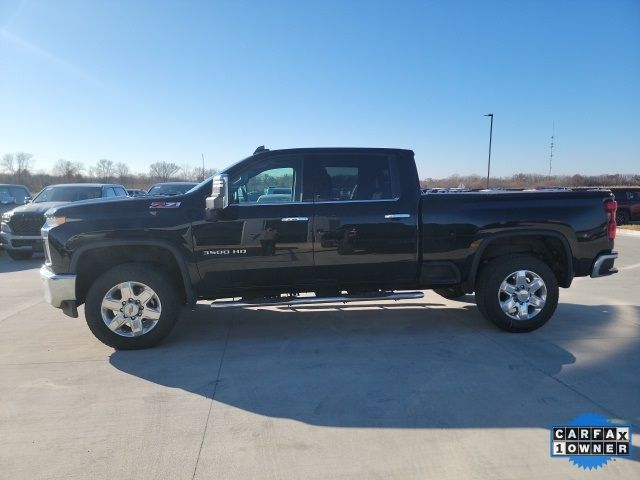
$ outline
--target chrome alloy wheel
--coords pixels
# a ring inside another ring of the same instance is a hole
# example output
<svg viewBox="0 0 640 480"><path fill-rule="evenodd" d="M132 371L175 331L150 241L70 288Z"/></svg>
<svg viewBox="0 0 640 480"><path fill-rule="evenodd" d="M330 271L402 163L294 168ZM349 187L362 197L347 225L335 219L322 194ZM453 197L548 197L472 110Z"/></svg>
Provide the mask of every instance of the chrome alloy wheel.
<svg viewBox="0 0 640 480"><path fill-rule="evenodd" d="M530 320L540 313L546 303L547 295L547 288L545 283L541 277L534 272L527 270L518 270L508 275L501 283L498 294L498 301L503 312L509 317L515 320Z"/></svg>
<svg viewBox="0 0 640 480"><path fill-rule="evenodd" d="M111 288L102 299L101 306L101 315L106 326L116 334L126 337L136 337L146 334L156 326L161 314L161 302L154 290L142 283L130 281L121 283Z"/></svg>

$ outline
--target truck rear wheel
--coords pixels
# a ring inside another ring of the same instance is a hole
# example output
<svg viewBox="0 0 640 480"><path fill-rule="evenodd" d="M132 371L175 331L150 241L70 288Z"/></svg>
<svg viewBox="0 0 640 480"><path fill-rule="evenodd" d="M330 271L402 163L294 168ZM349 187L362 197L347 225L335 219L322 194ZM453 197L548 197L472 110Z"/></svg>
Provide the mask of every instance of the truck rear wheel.
<svg viewBox="0 0 640 480"><path fill-rule="evenodd" d="M181 306L181 297L174 284L166 273L160 269L144 264L131 263L116 266L99 276L91 286L87 294L85 304L85 315L88 326L94 335L105 344L116 349L138 349L151 347L161 342L172 330L178 318Z"/></svg>
<svg viewBox="0 0 640 480"><path fill-rule="evenodd" d="M527 255L513 255L492 260L482 269L476 284L476 300L478 308L485 318L491 321L502 329L512 332L528 332L541 327L551 318L557 306L559 294L557 280L552 270L543 262L535 257Z"/></svg>

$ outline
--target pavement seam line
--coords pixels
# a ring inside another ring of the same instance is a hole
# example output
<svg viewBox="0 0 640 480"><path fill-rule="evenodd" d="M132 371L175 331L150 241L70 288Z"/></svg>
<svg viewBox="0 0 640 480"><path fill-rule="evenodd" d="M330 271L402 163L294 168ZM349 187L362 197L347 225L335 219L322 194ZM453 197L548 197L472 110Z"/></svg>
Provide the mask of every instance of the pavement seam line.
<svg viewBox="0 0 640 480"><path fill-rule="evenodd" d="M206 419L200 446L198 452L192 478L194 480L196 475L199 462L205 439L211 413L216 393L220 378L221 371L228 345L233 319L230 319L229 323L220 362L217 373L216 379L214 383L214 388L212 394L208 412Z"/></svg>

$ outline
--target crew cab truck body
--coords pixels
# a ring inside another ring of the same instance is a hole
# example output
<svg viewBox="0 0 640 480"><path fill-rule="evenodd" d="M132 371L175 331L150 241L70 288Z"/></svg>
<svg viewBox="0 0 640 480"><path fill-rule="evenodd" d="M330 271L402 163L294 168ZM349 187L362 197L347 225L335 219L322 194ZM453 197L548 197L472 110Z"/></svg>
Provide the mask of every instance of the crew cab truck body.
<svg viewBox="0 0 640 480"><path fill-rule="evenodd" d="M77 316L77 306L84 303L87 324L102 342L117 348L143 348L159 343L171 330L183 305L206 299L218 308L269 303L292 303L415 298L423 293L402 291L431 289L451 299L474 291L480 312L503 329L516 332L537 329L551 317L558 302L558 287L569 287L574 276L604 276L614 273L615 202L609 191L529 192L480 192L421 194L413 151L396 149L298 149L272 151L261 150L180 196L98 201L50 209L42 231L47 261L41 270L46 300L71 316ZM238 296L240 301L218 300ZM270 194L276 188L286 193Z"/></svg>

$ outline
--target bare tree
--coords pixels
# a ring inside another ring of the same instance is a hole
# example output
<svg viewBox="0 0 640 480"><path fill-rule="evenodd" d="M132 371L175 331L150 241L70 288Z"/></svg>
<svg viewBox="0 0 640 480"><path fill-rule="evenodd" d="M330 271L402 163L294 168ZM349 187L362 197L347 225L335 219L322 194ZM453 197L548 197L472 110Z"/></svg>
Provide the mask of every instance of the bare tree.
<svg viewBox="0 0 640 480"><path fill-rule="evenodd" d="M15 173L15 158L13 154L5 154L2 158L0 162L0 166L3 170L12 175Z"/></svg>
<svg viewBox="0 0 640 480"><path fill-rule="evenodd" d="M182 164L180 167L179 175L183 180L188 181L192 180L194 177L194 171L192 167L190 165L186 164Z"/></svg>
<svg viewBox="0 0 640 480"><path fill-rule="evenodd" d="M204 169L204 175L203 177L199 170L198 180L203 180L206 178L212 177L218 173L218 170L215 168Z"/></svg>
<svg viewBox="0 0 640 480"><path fill-rule="evenodd" d="M165 182L174 176L175 176L178 171L180 171L180 166L174 163L167 162L161 161L163 162L156 162L150 165L150 177L155 178L161 181Z"/></svg>
<svg viewBox="0 0 640 480"><path fill-rule="evenodd" d="M110 179L114 176L116 170L114 162L111 160L105 159L101 159L90 169L90 173L97 178L106 181Z"/></svg>
<svg viewBox="0 0 640 480"><path fill-rule="evenodd" d="M63 159L59 159L56 163L53 168L53 174L60 177L65 181L73 181L77 179L83 169L82 164L78 162L74 162L67 160Z"/></svg>
<svg viewBox="0 0 640 480"><path fill-rule="evenodd" d="M34 163L32 154L21 152L14 154L5 154L0 161L0 167L10 175L13 181L20 183L23 183L28 181L31 175L30 171Z"/></svg>
<svg viewBox="0 0 640 480"><path fill-rule="evenodd" d="M118 162L115 166L115 171L117 176L121 181L125 181L130 175L130 169L129 167L126 163L122 162Z"/></svg>
<svg viewBox="0 0 640 480"><path fill-rule="evenodd" d="M19 152L15 154L16 173L21 174L29 174L30 170L33 166L34 162L33 155L28 153L23 152Z"/></svg>

